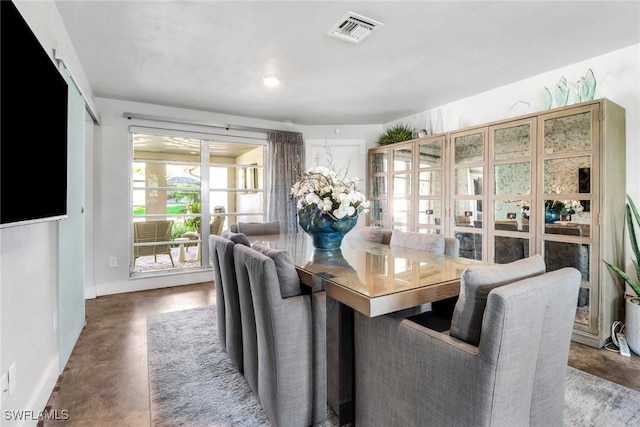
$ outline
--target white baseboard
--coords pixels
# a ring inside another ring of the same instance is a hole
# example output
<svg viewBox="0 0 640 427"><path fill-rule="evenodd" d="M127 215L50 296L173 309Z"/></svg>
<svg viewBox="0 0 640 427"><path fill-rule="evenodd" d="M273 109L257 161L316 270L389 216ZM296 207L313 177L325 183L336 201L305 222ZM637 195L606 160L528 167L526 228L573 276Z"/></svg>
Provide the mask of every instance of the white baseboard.
<svg viewBox="0 0 640 427"><path fill-rule="evenodd" d="M25 407L32 412L34 419L26 419L13 424L18 427L29 426L35 427L38 423L37 414L44 410L59 377L59 358L57 355L51 359Z"/></svg>
<svg viewBox="0 0 640 427"><path fill-rule="evenodd" d="M213 274L211 270L207 270L198 272L185 274L185 273L170 275L146 277L144 278L132 278L126 281L116 282L96 285L96 296L100 296L138 291L155 289L209 282L213 280Z"/></svg>

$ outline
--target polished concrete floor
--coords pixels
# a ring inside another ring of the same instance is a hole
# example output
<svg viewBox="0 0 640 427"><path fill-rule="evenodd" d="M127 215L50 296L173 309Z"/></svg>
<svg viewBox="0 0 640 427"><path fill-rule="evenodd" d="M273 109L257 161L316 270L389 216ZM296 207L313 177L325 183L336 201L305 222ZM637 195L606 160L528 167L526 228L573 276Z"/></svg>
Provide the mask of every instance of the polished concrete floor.
<svg viewBox="0 0 640 427"><path fill-rule="evenodd" d="M68 411L68 419L63 421L50 421L40 422L39 426L90 426L139 427L150 426L150 412L146 340L146 319L148 315L211 305L215 303L213 282L200 284L100 297L86 301L86 325L50 398L46 409L53 411ZM634 355L630 358L625 358L616 353L572 343L569 361L570 365L640 391L640 356Z"/></svg>

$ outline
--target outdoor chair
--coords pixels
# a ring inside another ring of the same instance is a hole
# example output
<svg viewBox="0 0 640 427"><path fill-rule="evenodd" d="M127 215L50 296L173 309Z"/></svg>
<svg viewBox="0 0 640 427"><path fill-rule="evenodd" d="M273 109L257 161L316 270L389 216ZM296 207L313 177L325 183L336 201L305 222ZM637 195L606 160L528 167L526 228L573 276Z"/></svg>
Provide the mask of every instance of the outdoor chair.
<svg viewBox="0 0 640 427"><path fill-rule="evenodd" d="M158 221L154 221L134 222L134 250L133 259L134 267L137 257L154 255L154 261L157 262L157 255L165 254L169 256L173 267L175 266L171 251L172 232L173 220L162 220ZM148 243L154 243L157 242L163 242L155 245L138 246L135 244Z"/></svg>
<svg viewBox="0 0 640 427"><path fill-rule="evenodd" d="M215 215L226 212L224 206L216 206L214 209L214 214L211 219L210 224L209 235L221 236L222 234L224 224L226 216L222 215ZM201 235L200 230L197 232L191 231L183 233L181 236L183 238L188 238L191 240L201 240ZM198 245L198 243L186 243L185 246L187 250L190 246Z"/></svg>

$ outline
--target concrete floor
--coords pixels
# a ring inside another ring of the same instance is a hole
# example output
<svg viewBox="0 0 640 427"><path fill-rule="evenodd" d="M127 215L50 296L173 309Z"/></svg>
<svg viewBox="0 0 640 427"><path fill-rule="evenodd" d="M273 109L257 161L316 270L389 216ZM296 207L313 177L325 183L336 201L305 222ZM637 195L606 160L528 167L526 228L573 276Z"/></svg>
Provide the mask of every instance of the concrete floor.
<svg viewBox="0 0 640 427"><path fill-rule="evenodd" d="M155 290L105 296L86 301L86 325L50 398L46 409L53 411L68 411L68 419L63 421L40 421L39 426L60 426L141 427L150 426L150 410L147 359L146 319L148 315L211 305L215 303L213 282ZM569 360L570 365L612 381L640 391L640 357L634 354L629 358L625 358L616 353L572 343Z"/></svg>

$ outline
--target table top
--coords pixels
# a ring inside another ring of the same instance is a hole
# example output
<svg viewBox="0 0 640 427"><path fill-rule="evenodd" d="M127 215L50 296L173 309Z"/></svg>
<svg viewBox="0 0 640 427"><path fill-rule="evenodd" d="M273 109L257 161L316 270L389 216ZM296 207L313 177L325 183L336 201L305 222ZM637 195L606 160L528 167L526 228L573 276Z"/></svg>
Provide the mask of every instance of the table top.
<svg viewBox="0 0 640 427"><path fill-rule="evenodd" d="M303 284L311 286L319 281L323 282L327 295L370 317L376 316L455 296L459 294L459 279L466 266L482 264L482 262L468 259L434 255L427 252L346 238L338 251L314 250L311 237L304 233L261 236L248 236L252 242L261 242L275 249L287 249L291 254Z"/></svg>

